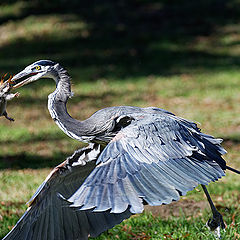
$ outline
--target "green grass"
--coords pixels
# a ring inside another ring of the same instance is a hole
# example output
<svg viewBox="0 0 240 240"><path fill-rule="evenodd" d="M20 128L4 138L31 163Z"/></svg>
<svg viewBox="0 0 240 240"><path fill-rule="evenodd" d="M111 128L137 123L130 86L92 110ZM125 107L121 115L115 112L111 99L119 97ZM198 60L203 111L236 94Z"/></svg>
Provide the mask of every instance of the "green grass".
<svg viewBox="0 0 240 240"><path fill-rule="evenodd" d="M175 218L171 217L165 221L159 217L153 217L150 213L146 213L139 216L134 217L118 226L108 231L108 234L104 234L97 239L101 240L112 239L186 239L190 240L201 239L208 239L215 240L215 235L208 231L206 226L202 218L186 218L185 216L181 216L181 218ZM236 237L239 237L234 228L238 228L239 232L239 225L237 226L233 225L226 229L226 232L222 232L222 239L236 239ZM229 226L232 222L228 222ZM230 214L227 215L230 217Z"/></svg>
<svg viewBox="0 0 240 240"><path fill-rule="evenodd" d="M197 3L189 1L147 1L138 1L135 6L124 2L104 2L101 6L95 3L81 3L80 7L78 1L54 1L12 1L3 0L0 4L0 74L5 72L16 73L32 62L41 59L51 59L59 62L68 69L73 79L73 90L76 94L68 103L69 114L78 119L84 119L103 107L122 105L133 105L143 107L154 106L166 109L182 117L201 123L200 128L205 132L224 139L223 145L229 151L225 158L230 166L240 169L240 116L239 112L240 92L240 75L239 71L240 55L239 1L221 1L216 4L214 0ZM43 80L20 89L20 97L10 102L7 109L10 116L16 119L13 124L0 117L0 238L6 234L26 210L25 204L53 167L60 163L75 150L83 146L83 144L68 138L54 123L50 117L47 108L47 95L54 90L54 83L50 80ZM148 212L133 217L103 234L98 239L215 239L204 225L211 215L208 206L200 207L206 199L200 187L183 197L179 204L160 207L156 216ZM240 239L240 217L239 213L240 199L240 185L239 176L227 172L226 177L216 183L210 183L209 191L227 226L223 239ZM196 202L197 212L191 207ZM161 210L167 206L167 214ZM217 6L217 11L212 10L212 6Z"/></svg>

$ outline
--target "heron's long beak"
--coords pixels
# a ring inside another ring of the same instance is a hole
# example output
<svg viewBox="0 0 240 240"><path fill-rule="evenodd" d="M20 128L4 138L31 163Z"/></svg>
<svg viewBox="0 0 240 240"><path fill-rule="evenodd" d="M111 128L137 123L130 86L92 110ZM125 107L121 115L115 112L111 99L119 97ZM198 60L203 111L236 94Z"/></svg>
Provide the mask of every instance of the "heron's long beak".
<svg viewBox="0 0 240 240"><path fill-rule="evenodd" d="M11 87L14 89L21 87L31 82L35 81L40 78L43 74L40 73L42 72L31 72L21 71L12 78L12 81L16 83Z"/></svg>

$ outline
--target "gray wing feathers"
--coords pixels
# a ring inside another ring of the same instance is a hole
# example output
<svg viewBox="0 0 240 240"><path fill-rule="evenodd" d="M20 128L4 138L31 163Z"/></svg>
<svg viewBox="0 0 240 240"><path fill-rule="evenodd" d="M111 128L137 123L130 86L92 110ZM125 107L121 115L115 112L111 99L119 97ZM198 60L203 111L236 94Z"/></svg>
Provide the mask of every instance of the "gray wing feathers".
<svg viewBox="0 0 240 240"><path fill-rule="evenodd" d="M210 136L201 133L194 123L172 116L160 116L152 115L152 118L145 118L141 114L141 119L122 129L108 145L99 157L97 163L98 165L88 177L83 184L68 200L72 206L82 210L92 209L94 211L99 211L108 209L114 213L120 213L130 208L131 213L139 213L143 211L143 200L152 205L168 204L194 188L199 184L207 184L212 181L215 181L225 175L223 171L225 162L221 157L221 153L225 153L224 149L219 145L221 141ZM103 189L103 191L97 191L97 189ZM105 199L104 204L100 203Z"/></svg>
<svg viewBox="0 0 240 240"><path fill-rule="evenodd" d="M89 236L94 237L98 236L99 234L108 229L111 228L125 219L130 217L131 215L129 210L119 214L113 214L108 211L99 213L97 213L90 211L79 211L69 207L62 207L54 202L54 206L50 205L37 218L33 217L35 209L30 209L23 217L28 219L24 225L21 218L18 223L15 227L4 239L5 240L11 239L12 240L40 240L44 239L53 240L57 239L58 240L88 239ZM34 221L30 221L34 218Z"/></svg>
<svg viewBox="0 0 240 240"><path fill-rule="evenodd" d="M89 236L95 237L104 231L119 223L132 215L128 209L118 214L113 214L109 211L97 212L93 212L89 210L83 211L70 207L68 202L64 198L69 197L76 191L96 165L94 164L101 150L96 145L93 145L75 152L74 155L54 169L34 195L29 202L30 206L9 234L3 240L40 240L44 239L53 240L59 240L88 239ZM105 203L101 203L101 208L104 209ZM85 163L84 167L81 166Z"/></svg>
<svg viewBox="0 0 240 240"><path fill-rule="evenodd" d="M71 157L54 169L30 200L30 206L14 228L3 240L25 240L38 239L59 240L86 239L90 236L94 237L134 214L142 212L144 201L151 205L167 204L180 198L199 184L207 184L212 181L216 181L224 175L223 171L227 166L221 155L227 152L220 146L221 140L200 132L196 124L177 117L161 110L157 111L162 114L155 114L155 108L145 109L146 113L142 112L131 115L132 123L119 131L118 133L100 154L100 148L95 144L75 152Z"/></svg>

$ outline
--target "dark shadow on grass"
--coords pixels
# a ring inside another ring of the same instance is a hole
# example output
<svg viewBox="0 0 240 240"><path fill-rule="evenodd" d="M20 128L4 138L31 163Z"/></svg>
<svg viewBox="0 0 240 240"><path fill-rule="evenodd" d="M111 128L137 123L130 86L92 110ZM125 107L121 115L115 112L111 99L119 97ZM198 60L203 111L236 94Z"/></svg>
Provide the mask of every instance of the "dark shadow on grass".
<svg viewBox="0 0 240 240"><path fill-rule="evenodd" d="M103 91L98 92L96 88L96 92L88 93L90 94L84 93L79 93L78 91L74 91L74 86L72 87L74 94L74 96L70 99L68 100L67 107L68 110L71 110L71 106L73 106L85 101L87 101L92 107L101 109L105 106L107 107L111 106L112 101L113 99L117 99L123 95L123 92L118 92L113 90ZM28 96L24 96L24 94L21 94L19 98L17 100L17 104L22 105L27 109L28 106L37 105L37 108L46 109L47 109L48 95L41 97L33 96L35 97ZM42 87L40 82L37 82L27 86L27 87L30 87L33 92L41 90L41 86ZM125 96L132 95L133 90L131 90L127 89L123 91ZM140 101L142 100L142 96L140 94L136 94L134 101ZM49 92L53 92L55 89L54 85L50 81L49 85L53 86L52 87L52 91ZM44 83L44 87L45 86L49 83ZM79 111L82 110L80 106L79 107ZM11 104L15 104L13 103L9 103L9 105Z"/></svg>
<svg viewBox="0 0 240 240"><path fill-rule="evenodd" d="M14 42L1 48L1 52L5 59L0 62L0 68L13 73L22 69L25 65L41 58L49 58L60 62L70 70L78 69L72 74L75 82L81 78L93 81L102 77L125 78L134 76L165 75L182 73L197 69L212 71L216 71L223 68L230 68L238 66L240 62L239 57L214 54L204 51L192 50L191 46L198 37L209 36L218 28L238 21L240 14L239 5L236 1L218 0L189 1L185 0L179 1L168 1L164 0L158 1L128 1L124 0L116 1L105 0L100 2L96 0L88 2L70 0L56 1L26 1L23 9L17 17L19 21L29 16L45 16L61 14L62 24L84 21L87 26L87 34L78 33L70 38L66 38L65 33L60 37L46 34L32 39L18 39ZM1 23L6 23L12 16L7 19L0 19Z"/></svg>
<svg viewBox="0 0 240 240"><path fill-rule="evenodd" d="M0 170L7 169L18 169L33 168L31 169L49 168L47 167L53 168L62 162L71 154L67 154L62 152L55 152L53 156L49 157L45 157L37 155L33 155L25 153L23 153L15 155L10 155L0 156Z"/></svg>
<svg viewBox="0 0 240 240"><path fill-rule="evenodd" d="M221 136L219 137L223 139L223 144L227 146L228 148L235 145L239 145L240 143L240 134L235 134L228 136L224 137L226 136L221 137Z"/></svg>
<svg viewBox="0 0 240 240"><path fill-rule="evenodd" d="M1 140L0 138L0 145L5 145L15 143L16 143L17 140L17 144L25 144L38 143L46 141L51 142L63 140L67 138L65 134L59 129L59 132L55 133L43 132L41 132L35 135L36 134L31 134L26 133L26 135L21 138L16 139L12 140Z"/></svg>

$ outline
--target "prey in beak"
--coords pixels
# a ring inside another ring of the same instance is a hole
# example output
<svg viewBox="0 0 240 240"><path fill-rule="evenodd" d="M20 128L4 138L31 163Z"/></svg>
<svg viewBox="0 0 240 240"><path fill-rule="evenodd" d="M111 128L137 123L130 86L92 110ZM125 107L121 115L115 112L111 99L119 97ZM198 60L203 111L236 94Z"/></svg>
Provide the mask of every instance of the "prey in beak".
<svg viewBox="0 0 240 240"><path fill-rule="evenodd" d="M4 81L4 77L6 77L6 73L0 80L0 116L4 116L10 120L14 120L10 118L9 118L6 111L6 102L19 95L19 93L12 94L11 95L10 90L19 88L27 84L37 80L43 77L47 77L54 78L54 73L56 72L54 68L54 67L59 65L49 60L40 60L28 66L23 70L14 76L9 78L7 81Z"/></svg>
<svg viewBox="0 0 240 240"><path fill-rule="evenodd" d="M15 83L12 80L12 76L10 76L8 80L4 81L4 77L5 78L7 74L6 74L2 76L0 82L0 116L6 116L4 117L11 121L14 121L14 119L8 116L6 109L7 104L7 100L8 101L14 98L19 96L19 93L10 93L10 91L13 87L11 86Z"/></svg>

